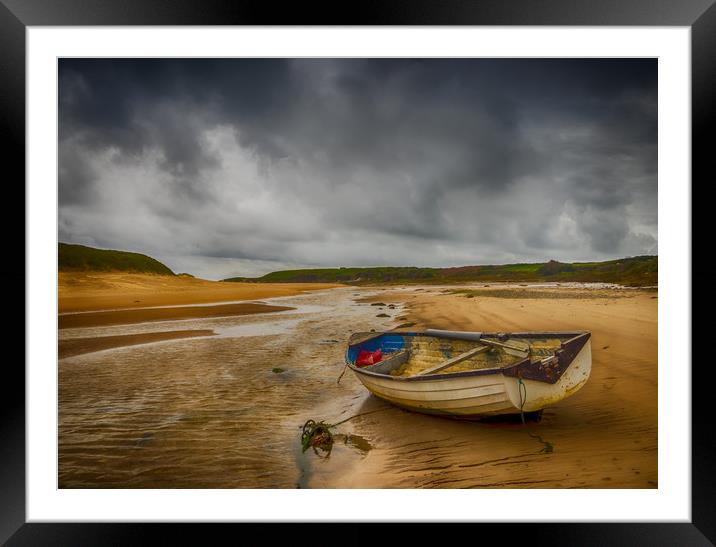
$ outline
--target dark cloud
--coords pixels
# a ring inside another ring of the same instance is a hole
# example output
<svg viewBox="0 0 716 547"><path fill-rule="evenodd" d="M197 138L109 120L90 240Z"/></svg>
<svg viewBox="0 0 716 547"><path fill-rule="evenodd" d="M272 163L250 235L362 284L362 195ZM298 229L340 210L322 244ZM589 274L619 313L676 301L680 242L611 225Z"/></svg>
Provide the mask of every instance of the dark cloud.
<svg viewBox="0 0 716 547"><path fill-rule="evenodd" d="M64 59L59 64L60 238L156 253L193 265L200 256L235 262L236 268L262 270L272 263L341 265L378 263L448 265L516 260L595 259L656 251L657 63L652 59Z"/></svg>

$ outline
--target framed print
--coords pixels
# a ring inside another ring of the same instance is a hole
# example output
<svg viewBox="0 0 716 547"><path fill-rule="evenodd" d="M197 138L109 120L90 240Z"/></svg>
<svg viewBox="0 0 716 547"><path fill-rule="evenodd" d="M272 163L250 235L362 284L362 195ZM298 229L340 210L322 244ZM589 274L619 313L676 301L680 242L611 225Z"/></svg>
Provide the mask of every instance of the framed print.
<svg viewBox="0 0 716 547"><path fill-rule="evenodd" d="M168 523L290 523L322 525L348 522L362 535L376 522L488 523L501 532L563 544L711 544L715 537L706 365L692 354L691 179L713 163L704 138L711 125L716 11L710 2L625 4L618 9L562 2L424 6L393 3L358 10L350 21L328 10L271 13L247 4L141 3L116 5L3 1L0 59L5 79L2 107L7 160L24 180L25 243L13 236L9 256L25 256L25 369L13 368L3 420L2 491L6 499L0 535L9 544L145 543L151 530L188 540L209 528L166 527ZM5 281L18 285L19 273L7 261Z"/></svg>

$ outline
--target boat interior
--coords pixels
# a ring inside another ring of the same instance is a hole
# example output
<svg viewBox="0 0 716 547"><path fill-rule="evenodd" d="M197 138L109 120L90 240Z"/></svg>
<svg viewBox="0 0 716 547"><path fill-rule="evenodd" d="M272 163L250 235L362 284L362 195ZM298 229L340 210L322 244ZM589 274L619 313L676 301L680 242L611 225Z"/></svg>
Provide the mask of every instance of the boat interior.
<svg viewBox="0 0 716 547"><path fill-rule="evenodd" d="M538 360L550 357L562 344L575 335L530 335L520 336L490 335L486 334L478 339L459 339L425 335L418 333L360 333L352 337L346 356L347 361L360 369L377 374L404 377L424 376L434 374L447 374L478 370L505 368L527 358ZM362 366L356 363L361 352L376 352L380 350L380 360L374 364Z"/></svg>

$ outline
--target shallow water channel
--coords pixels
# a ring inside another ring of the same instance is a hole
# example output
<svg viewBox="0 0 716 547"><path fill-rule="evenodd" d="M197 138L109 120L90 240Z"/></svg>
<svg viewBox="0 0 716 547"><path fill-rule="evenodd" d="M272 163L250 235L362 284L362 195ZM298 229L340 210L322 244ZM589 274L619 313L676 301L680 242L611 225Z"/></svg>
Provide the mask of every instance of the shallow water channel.
<svg viewBox="0 0 716 547"><path fill-rule="evenodd" d="M264 314L60 330L60 340L180 330L214 330L214 336L173 340L109 349L59 360L59 487L64 488L106 487L277 488L308 487L320 469L316 454L300 452L300 427L308 418L336 422L358 412L369 395L356 381L335 382L343 369L343 355L349 335L354 331L389 328L401 309L383 309L355 301L377 292L352 288L319 292L286 298L268 299L261 302L296 307L289 311ZM361 459L371 448L370 442L355 435L341 433L331 454L332 461ZM385 312L393 317L375 317ZM322 465L328 472L333 465Z"/></svg>

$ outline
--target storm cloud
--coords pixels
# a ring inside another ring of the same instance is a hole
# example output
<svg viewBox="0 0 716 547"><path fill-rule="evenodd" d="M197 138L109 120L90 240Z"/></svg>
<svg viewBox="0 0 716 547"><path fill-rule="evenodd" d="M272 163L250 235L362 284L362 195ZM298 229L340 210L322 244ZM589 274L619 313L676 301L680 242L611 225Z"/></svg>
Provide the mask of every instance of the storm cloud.
<svg viewBox="0 0 716 547"><path fill-rule="evenodd" d="M260 274L285 267L398 265L443 266L549 260L596 260L657 253L657 63L655 59L60 59L59 68L59 240L148 253L175 269L210 278Z"/></svg>

